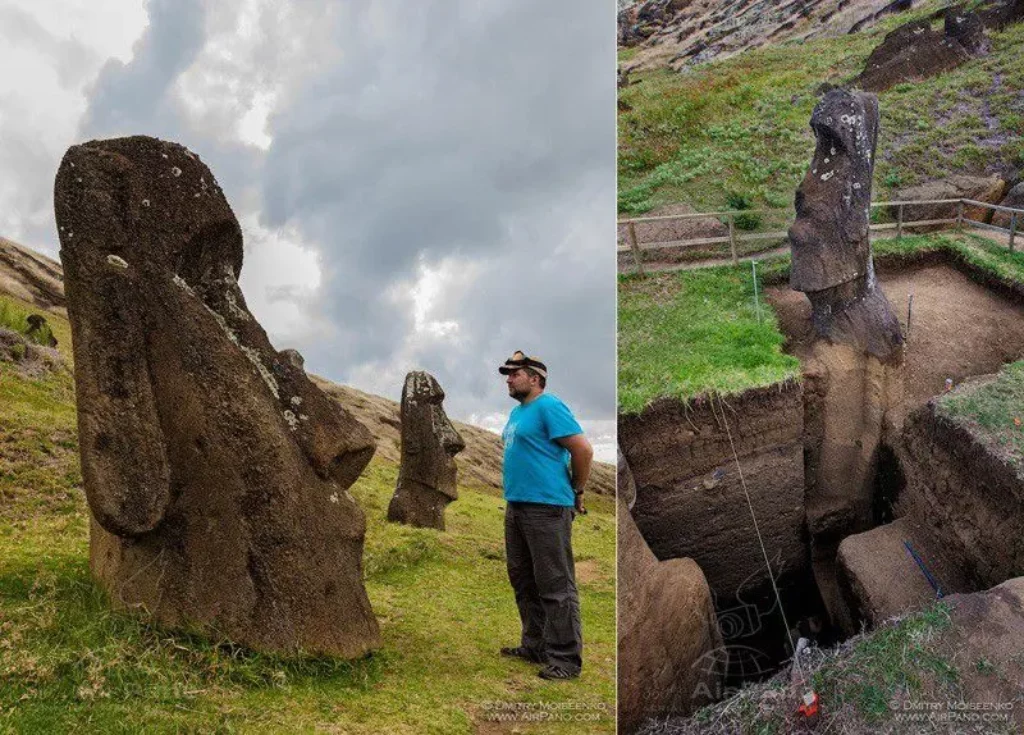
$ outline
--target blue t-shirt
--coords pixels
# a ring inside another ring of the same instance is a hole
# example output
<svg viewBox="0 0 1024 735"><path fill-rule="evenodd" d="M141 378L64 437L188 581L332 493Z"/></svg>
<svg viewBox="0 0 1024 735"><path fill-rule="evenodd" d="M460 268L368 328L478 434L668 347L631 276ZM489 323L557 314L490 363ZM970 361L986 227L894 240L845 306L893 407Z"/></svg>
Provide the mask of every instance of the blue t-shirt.
<svg viewBox="0 0 1024 735"><path fill-rule="evenodd" d="M568 407L554 395L544 393L525 405L521 404L512 410L502 435L504 447L503 479L505 501L531 502L563 506L574 506L574 493L570 478L570 453L554 440L583 433Z"/></svg>

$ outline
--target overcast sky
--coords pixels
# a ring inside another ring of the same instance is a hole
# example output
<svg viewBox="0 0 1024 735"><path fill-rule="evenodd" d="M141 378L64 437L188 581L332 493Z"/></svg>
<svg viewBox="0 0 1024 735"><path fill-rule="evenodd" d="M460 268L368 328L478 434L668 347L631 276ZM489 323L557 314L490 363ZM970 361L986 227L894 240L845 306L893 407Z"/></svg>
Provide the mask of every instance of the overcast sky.
<svg viewBox="0 0 1024 735"><path fill-rule="evenodd" d="M53 176L67 146L92 138L144 133L185 144L210 165L242 224L247 248L241 283L249 305L278 348L295 347L305 355L307 370L397 400L406 371L420 368L434 374L446 391L449 416L499 430L512 405L496 367L516 348L539 355L549 363L549 390L569 403L605 461L614 461L615 369L615 5L591 0L443 0L435 3L242 0L4 0L0 6L0 223L0 234L56 258L58 247L52 207Z"/></svg>

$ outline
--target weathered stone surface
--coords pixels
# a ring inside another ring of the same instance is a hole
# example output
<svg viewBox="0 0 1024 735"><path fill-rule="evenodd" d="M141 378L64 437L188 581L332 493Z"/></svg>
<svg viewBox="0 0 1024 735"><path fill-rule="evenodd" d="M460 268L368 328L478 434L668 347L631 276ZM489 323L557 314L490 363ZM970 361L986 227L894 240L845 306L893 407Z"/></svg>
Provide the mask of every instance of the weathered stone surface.
<svg viewBox="0 0 1024 735"><path fill-rule="evenodd" d="M869 55L862 73L855 81L856 86L867 91L882 92L902 82L925 79L954 68L971 58L974 53L983 53L986 43L980 19L973 13L966 12L959 8L951 8L946 12L943 32L932 30L930 18L908 23L887 34L882 43Z"/></svg>
<svg viewBox="0 0 1024 735"><path fill-rule="evenodd" d="M31 314L26 319L29 326L26 336L41 344L44 332L44 328L48 327L47 320L42 315L36 314ZM47 334L45 340L46 346L53 348L57 347L58 342L52 333Z"/></svg>
<svg viewBox="0 0 1024 735"><path fill-rule="evenodd" d="M353 658L379 646L379 632L361 578L365 516L347 490L370 460L376 446L370 433L311 383L305 374L273 349L263 329L248 311L237 281L244 257L240 227L210 170L191 152L177 144L142 136L85 143L68 149L57 174L54 195L74 347L77 400L84 486L92 514L90 559L93 572L116 606L143 609L162 625L201 627L246 646L282 652L307 651Z"/></svg>
<svg viewBox="0 0 1024 735"><path fill-rule="evenodd" d="M1004 198L999 203L1003 206L1018 209L1024 209L1024 182L1018 184L1009 190ZM991 223L1000 227L1009 228L1011 216L1009 213L1001 212L997 212L993 215ZM1024 214L1017 214L1017 232L1024 231Z"/></svg>
<svg viewBox="0 0 1024 735"><path fill-rule="evenodd" d="M902 337L897 319L883 293L877 289L869 237L869 209L879 118L877 98L873 95L837 89L828 91L812 112L811 124L817 143L809 170L797 191L795 201L796 219L789 232L792 249L791 288L806 293L812 306L812 317L817 334L830 340L860 347L883 361L898 360L901 355Z"/></svg>
<svg viewBox="0 0 1024 735"><path fill-rule="evenodd" d="M620 733L633 732L647 718L689 714L715 697L720 690L723 673L723 643L716 619L709 587L699 566L691 559L675 559L659 562L644 541L621 498L618 502L618 706Z"/></svg>
<svg viewBox="0 0 1024 735"><path fill-rule="evenodd" d="M445 395L434 376L422 371L413 371L406 376L401 399L401 462L397 487L388 509L388 520L420 527L445 529L444 511L448 503L458 498L455 456L465 448L465 443L448 418L442 406Z"/></svg>
<svg viewBox="0 0 1024 735"><path fill-rule="evenodd" d="M943 180L928 182L916 186L899 189L895 193L897 201L915 201L965 198L983 202L999 203L1006 189L1006 184L998 175L988 176L953 175ZM903 222L936 220L941 219L956 219L959 205L955 202L944 204L924 204L904 205ZM988 222L992 219L993 210L977 206L965 205L963 214L966 219ZM942 228L949 225L939 225L914 228L923 231ZM895 218L897 209L893 207L891 213Z"/></svg>

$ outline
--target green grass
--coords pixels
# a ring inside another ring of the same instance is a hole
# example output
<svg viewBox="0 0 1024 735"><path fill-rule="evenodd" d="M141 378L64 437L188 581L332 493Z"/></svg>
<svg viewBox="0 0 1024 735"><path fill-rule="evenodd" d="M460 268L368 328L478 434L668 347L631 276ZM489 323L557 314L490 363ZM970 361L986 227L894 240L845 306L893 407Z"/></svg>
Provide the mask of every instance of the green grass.
<svg viewBox="0 0 1024 735"><path fill-rule="evenodd" d="M619 93L630 109L619 113L619 212L634 216L661 205L684 201L702 212L724 208L728 192L744 192L755 207L788 206L809 162L815 144L808 122L817 97L814 90L823 82L841 84L859 74L868 55L890 30L946 4L932 0L911 11L886 18L868 32L803 42L776 44L678 72L665 69L630 74L632 84ZM1017 24L997 33L990 32L992 53L920 83L902 84L879 94L881 121L875 172L875 200L890 198L893 189L956 173L981 173L986 165L1000 161L1012 165L1024 164L1024 115L1018 100L1024 87L1024 70L1020 49L1024 47L1024 24Z"/></svg>
<svg viewBox="0 0 1024 735"><path fill-rule="evenodd" d="M799 360L781 352L783 341L773 310L761 299L761 322L757 320L750 264L641 275L619 275L619 376L619 413L637 413L658 397L673 397L685 400L704 393L730 394L798 377ZM1006 247L979 235L950 232L873 240L875 258L913 258L944 251L1005 282L1024 284L1024 253L1009 251ZM758 263L759 290L766 284L784 284L788 279L790 264L789 254L768 257Z"/></svg>
<svg viewBox="0 0 1024 735"><path fill-rule="evenodd" d="M1004 366L994 380L980 385L967 385L939 398L937 405L940 414L963 423L985 443L994 447L1000 455L1013 465L1019 473L1024 471L1024 360Z"/></svg>
<svg viewBox="0 0 1024 735"><path fill-rule="evenodd" d="M88 524L78 464L73 385L66 373L32 381L0 362L0 732L223 732L470 733L482 722L494 702L537 706L571 702L591 709L546 710L600 716L586 724L589 732L614 732L614 517L611 499L593 497L589 515L577 520L574 530L585 641L584 675L574 682L544 682L527 663L499 658L497 648L518 640L518 618L505 573L501 498L487 489L465 487L447 512L448 531L442 533L387 523L384 515L396 481L397 466L375 460L351 490L367 513L368 526L364 558L367 590L382 629L383 647L370 658L354 662L312 657L290 659L265 655L189 633L158 628L137 617L111 611L103 592L92 583L88 569ZM580 722L520 723L520 732L579 732Z"/></svg>
<svg viewBox="0 0 1024 735"><path fill-rule="evenodd" d="M779 332L773 310L761 299L759 322L755 305L750 265L741 265L637 276L619 276L619 412L636 414L654 399L665 396L686 399L704 392L730 393L795 377L800 373L797 359L782 353L783 336Z"/></svg>
<svg viewBox="0 0 1024 735"><path fill-rule="evenodd" d="M829 662L811 676L812 685L831 710L842 710L848 703L861 720L869 724L880 724L891 717L891 702L916 698L956 685L960 678L959 672L944 653L934 650L931 644L944 631L951 627L948 605L939 603L924 611L907 617L900 624L881 628L856 643L848 655Z"/></svg>

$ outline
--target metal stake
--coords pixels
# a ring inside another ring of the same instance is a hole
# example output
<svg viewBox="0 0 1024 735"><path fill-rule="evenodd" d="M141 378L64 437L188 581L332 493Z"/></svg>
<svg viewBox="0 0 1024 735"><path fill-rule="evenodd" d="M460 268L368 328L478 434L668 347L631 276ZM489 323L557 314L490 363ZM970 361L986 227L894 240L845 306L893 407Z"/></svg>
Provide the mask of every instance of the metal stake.
<svg viewBox="0 0 1024 735"><path fill-rule="evenodd" d="M751 259L755 303L755 308L759 325L762 321L761 316L761 312L759 304L758 286L756 268L756 259Z"/></svg>

